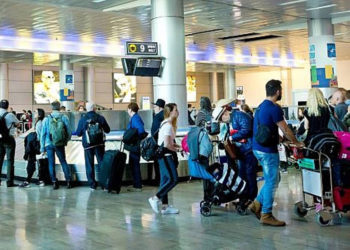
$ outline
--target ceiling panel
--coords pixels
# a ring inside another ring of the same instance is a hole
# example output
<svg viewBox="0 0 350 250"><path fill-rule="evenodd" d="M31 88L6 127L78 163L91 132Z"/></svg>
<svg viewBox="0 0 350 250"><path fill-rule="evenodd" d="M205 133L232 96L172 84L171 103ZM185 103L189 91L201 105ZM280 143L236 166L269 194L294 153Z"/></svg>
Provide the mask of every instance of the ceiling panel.
<svg viewBox="0 0 350 250"><path fill-rule="evenodd" d="M271 53L292 53L299 59L308 59L308 50L307 29L262 32L262 35L277 35L282 37L264 41L250 42L240 42L233 39L221 41L220 37L239 35L263 30L280 24L305 23L309 17L329 17L332 12L334 17L340 17L350 15L350 11L346 13L338 13L350 10L350 0L310 0L297 3L282 5L293 0L184 0L185 14L185 29L187 46L195 46L203 50L213 46L218 51L229 49L238 49L250 52L265 50ZM32 36L38 38L53 38L59 40L81 40L89 42L117 41L122 42L129 39L151 41L151 29L150 25L151 11L149 6L141 6L120 11L103 12L104 9L136 1L128 0L108 0L97 3L90 0L1 0L0 5L0 35L9 35ZM350 40L350 20L335 25L335 31L338 50L338 58L343 59L350 57L350 50L348 44ZM327 5L333 5L332 7L315 10L306 10L312 8L321 7ZM200 34L188 35L193 33L202 32L215 29L219 31Z"/></svg>

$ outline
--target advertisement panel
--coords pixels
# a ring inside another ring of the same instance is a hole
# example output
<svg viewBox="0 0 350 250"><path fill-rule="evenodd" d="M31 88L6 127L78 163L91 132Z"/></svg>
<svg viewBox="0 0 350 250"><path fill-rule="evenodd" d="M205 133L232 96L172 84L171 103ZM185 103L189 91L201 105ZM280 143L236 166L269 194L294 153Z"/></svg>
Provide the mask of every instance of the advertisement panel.
<svg viewBox="0 0 350 250"><path fill-rule="evenodd" d="M34 103L37 104L49 104L57 100L59 101L60 83L59 71L50 71L34 70L33 73L33 89Z"/></svg>
<svg viewBox="0 0 350 250"><path fill-rule="evenodd" d="M126 76L122 73L113 73L113 85L114 99L114 103L125 103L136 102L136 77L134 76Z"/></svg>

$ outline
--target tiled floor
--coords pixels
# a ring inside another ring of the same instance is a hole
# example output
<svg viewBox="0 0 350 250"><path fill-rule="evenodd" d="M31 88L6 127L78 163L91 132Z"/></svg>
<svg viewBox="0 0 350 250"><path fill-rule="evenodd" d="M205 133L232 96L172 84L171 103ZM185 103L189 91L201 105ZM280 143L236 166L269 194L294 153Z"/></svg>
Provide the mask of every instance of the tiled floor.
<svg viewBox="0 0 350 250"><path fill-rule="evenodd" d="M212 217L203 217L199 212L199 202L202 196L202 186L199 181L179 184L169 198L182 212L178 215L171 215L163 216L153 214L146 199L157 190L152 187L147 187L140 193L123 193L119 195L111 194L98 190L93 192L85 186L67 190L63 187L55 192L49 187L40 188L35 186L25 189L0 187L0 249L157 249L300 249L350 249L350 216L345 217L341 226L321 227L314 221L314 211L307 215L305 219L300 219L293 215L293 204L300 199L300 178L296 170L292 170L289 174L283 174L277 195L276 204L274 210L277 217L287 221L288 226L281 228L274 228L260 225L256 218L251 215L243 216L238 215L232 207L227 208L221 207L214 209Z"/></svg>

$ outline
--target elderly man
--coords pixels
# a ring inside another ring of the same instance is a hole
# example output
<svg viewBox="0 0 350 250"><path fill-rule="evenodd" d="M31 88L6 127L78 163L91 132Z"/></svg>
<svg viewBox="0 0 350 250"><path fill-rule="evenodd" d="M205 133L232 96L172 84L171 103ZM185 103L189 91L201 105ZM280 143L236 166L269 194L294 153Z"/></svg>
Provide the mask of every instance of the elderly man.
<svg viewBox="0 0 350 250"><path fill-rule="evenodd" d="M110 128L107 122L104 117L96 113L96 109L94 104L90 102L86 103L87 115L82 116L78 123L78 127L76 132L77 136L82 136L82 142L84 149L84 153L86 169L86 174L91 190L96 190L97 184L95 179L94 158L95 155L100 169L103 158L105 147L104 133L110 133Z"/></svg>
<svg viewBox="0 0 350 250"><path fill-rule="evenodd" d="M334 106L335 115L336 115L338 119L343 120L343 119L346 114L348 110L347 106L345 103L345 97L344 92L342 89L338 89L333 95L331 101Z"/></svg>

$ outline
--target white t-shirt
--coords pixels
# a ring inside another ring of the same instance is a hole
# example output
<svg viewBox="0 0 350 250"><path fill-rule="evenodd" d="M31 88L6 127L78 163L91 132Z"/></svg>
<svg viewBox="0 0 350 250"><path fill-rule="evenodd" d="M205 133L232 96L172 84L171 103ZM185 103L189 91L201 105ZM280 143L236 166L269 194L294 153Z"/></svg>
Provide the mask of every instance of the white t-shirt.
<svg viewBox="0 0 350 250"><path fill-rule="evenodd" d="M174 130L172 126L168 121L169 120L164 120L161 124L161 126L159 132L158 141L158 145L161 145L164 141L166 136L170 136L172 141L173 140L175 139L175 134Z"/></svg>

